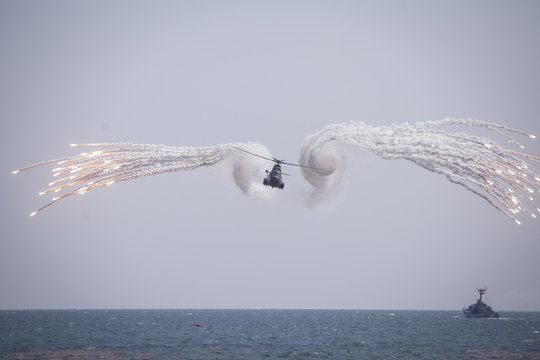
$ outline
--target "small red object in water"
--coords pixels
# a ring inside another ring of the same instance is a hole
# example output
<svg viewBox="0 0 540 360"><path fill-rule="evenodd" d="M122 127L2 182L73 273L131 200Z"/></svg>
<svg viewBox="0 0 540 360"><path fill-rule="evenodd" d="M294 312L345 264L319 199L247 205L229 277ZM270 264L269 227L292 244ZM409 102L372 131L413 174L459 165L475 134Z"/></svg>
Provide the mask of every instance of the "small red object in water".
<svg viewBox="0 0 540 360"><path fill-rule="evenodd" d="M199 323L194 324L192 325L195 326L199 327L202 325Z"/></svg>

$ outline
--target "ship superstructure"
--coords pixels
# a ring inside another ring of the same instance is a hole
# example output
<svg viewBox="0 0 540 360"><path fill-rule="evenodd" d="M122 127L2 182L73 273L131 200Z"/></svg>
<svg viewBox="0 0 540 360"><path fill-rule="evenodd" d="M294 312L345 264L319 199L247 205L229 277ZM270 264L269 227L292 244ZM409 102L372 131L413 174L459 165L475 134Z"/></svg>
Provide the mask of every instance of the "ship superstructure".
<svg viewBox="0 0 540 360"><path fill-rule="evenodd" d="M463 311L467 318L499 318L499 314L492 309L492 308L482 301L482 297L488 289L484 287L482 288L478 288L477 290L480 296L477 300L477 302L471 305L467 308L464 308Z"/></svg>

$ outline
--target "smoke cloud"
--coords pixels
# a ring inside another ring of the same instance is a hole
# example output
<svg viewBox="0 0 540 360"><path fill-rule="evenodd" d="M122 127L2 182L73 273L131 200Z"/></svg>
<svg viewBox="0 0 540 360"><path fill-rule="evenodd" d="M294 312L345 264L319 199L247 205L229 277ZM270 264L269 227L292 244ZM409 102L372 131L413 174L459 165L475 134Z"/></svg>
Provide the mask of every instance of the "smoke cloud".
<svg viewBox="0 0 540 360"><path fill-rule="evenodd" d="M263 185L263 175L268 167L268 161L235 149L230 147L229 157L231 161L232 170L230 170L236 184L244 194L262 198L271 198L275 193L269 188ZM269 150L263 144L252 142L244 143L232 144L235 146L243 149L266 157L271 158Z"/></svg>
<svg viewBox="0 0 540 360"><path fill-rule="evenodd" d="M450 133L439 128L443 126L458 125L484 128L498 132L503 135L512 143L523 149L523 146L507 133L517 133L532 138L536 136L496 124L483 122L478 120L449 118L444 120L412 124L404 123L378 127L374 127L362 122L355 122L330 125L307 137L301 147L300 162L304 165L314 166L323 170L301 169L305 179L313 186L312 199L317 200L323 199L336 188L342 177L343 169L343 153L339 151L339 144L348 145L372 152L385 159L403 159L411 161L429 171L444 175L452 182L460 185L484 199L490 204L519 224L519 220L514 215L525 212L535 218L540 209L534 207L534 197L540 190L540 179L534 167L540 163L540 158L507 149L489 139L461 133Z"/></svg>
<svg viewBox="0 0 540 360"><path fill-rule="evenodd" d="M161 145L125 143L92 143L88 144L72 144L71 147L82 147L107 148L78 154L73 156L38 163L12 172L15 174L39 166L57 163L58 167L52 170L55 180L49 183L49 187L38 195L52 194L56 195L49 202L32 213L31 216L64 198L77 194L82 195L93 189L144 176L151 176L169 172L186 171L191 171L201 167L207 167L212 166L226 159L230 160L230 173L237 185L244 194L266 198L271 196L269 189L263 188L261 174L262 160L234 149L232 144L202 147L176 147ZM268 155L268 149L259 143L238 143L233 146L242 147Z"/></svg>
<svg viewBox="0 0 540 360"><path fill-rule="evenodd" d="M535 136L497 124L470 119L449 119L411 124L406 123L375 127L362 122L354 122L330 125L307 137L301 147L299 164L313 168L301 168L304 179L313 186L309 199L312 204L326 200L336 192L342 182L345 166L344 146L349 146L372 152L385 159L403 159L411 161L429 171L444 175L448 180L461 186L484 199L491 205L518 223L517 215L524 213L536 218L540 208L534 207L534 198L540 190L540 176L535 168L540 162L540 158L502 147L492 140L463 133L453 133L440 129L444 126L480 127L501 134L515 146L523 148L510 134L517 134L535 138ZM239 148L270 159L270 151L260 143L249 142L202 147L174 147L161 145L122 143L94 144L71 144L75 147L96 147L101 149L59 159L41 162L13 172L17 173L38 166L56 163L57 167L52 171L54 179L40 195L53 194L52 200L31 214L32 215L66 197L77 194L82 194L99 187L144 176L150 176L168 172L192 170L224 163L239 189L246 195L268 198L274 194L273 190L262 185L262 179L269 164L265 160L234 148Z"/></svg>
<svg viewBox="0 0 540 360"><path fill-rule="evenodd" d="M327 133L336 127L331 126L326 131L307 137L301 148L300 153L299 163L305 166L309 166L313 168L302 167L301 170L304 179L310 183L313 188L308 199L309 205L316 205L327 200L338 192L342 183L342 179L345 171L345 157L342 148L342 144L333 137Z"/></svg>

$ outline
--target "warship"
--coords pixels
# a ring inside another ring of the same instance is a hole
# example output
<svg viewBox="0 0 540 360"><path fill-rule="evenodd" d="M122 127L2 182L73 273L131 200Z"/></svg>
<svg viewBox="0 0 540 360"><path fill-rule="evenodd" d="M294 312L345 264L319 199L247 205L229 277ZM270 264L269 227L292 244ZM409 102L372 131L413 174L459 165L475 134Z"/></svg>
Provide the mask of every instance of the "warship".
<svg viewBox="0 0 540 360"><path fill-rule="evenodd" d="M492 309L492 308L482 301L482 295L487 291L487 287L477 289L480 295L479 299L477 299L477 302L471 305L467 308L463 308L463 312L467 318L499 318L499 314Z"/></svg>

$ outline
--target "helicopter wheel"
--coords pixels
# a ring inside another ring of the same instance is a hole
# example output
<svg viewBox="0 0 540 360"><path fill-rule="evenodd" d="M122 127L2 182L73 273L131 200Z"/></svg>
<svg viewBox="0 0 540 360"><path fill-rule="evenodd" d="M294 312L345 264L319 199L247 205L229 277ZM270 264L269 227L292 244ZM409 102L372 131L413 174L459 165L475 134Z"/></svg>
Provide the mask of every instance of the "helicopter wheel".
<svg viewBox="0 0 540 360"><path fill-rule="evenodd" d="M284 188L284 184L281 184L280 187L280 189L283 189Z"/></svg>

